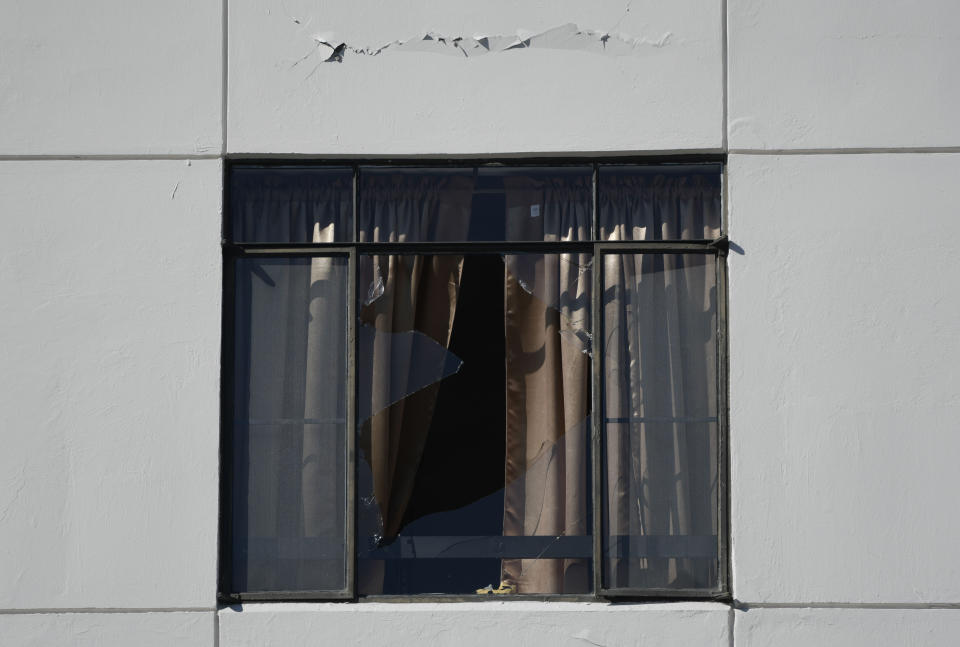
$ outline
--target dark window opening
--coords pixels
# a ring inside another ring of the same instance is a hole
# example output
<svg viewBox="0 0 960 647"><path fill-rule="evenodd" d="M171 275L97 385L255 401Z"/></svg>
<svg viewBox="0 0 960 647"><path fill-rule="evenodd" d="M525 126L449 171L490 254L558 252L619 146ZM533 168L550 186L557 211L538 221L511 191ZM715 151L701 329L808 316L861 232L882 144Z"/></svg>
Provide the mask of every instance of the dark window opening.
<svg viewBox="0 0 960 647"><path fill-rule="evenodd" d="M449 351L463 360L462 370L439 383L436 407L399 536L497 536L502 534L505 443L503 300L503 260L497 255L464 256L459 305L454 321ZM457 559L389 560L382 593L409 594L440 592L469 593L500 579L500 559L494 558Z"/></svg>

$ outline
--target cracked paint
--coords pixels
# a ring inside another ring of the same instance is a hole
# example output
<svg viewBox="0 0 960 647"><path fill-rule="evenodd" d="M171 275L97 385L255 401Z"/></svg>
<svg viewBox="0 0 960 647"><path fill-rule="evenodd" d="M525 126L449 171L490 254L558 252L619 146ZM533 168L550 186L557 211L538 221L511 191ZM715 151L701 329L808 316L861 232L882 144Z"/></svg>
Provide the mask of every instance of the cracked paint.
<svg viewBox="0 0 960 647"><path fill-rule="evenodd" d="M516 35L500 35L465 37L449 37L429 31L420 37L403 40L396 40L375 48L354 46L346 43L336 44L320 37L314 37L317 48L295 63L292 68L318 51L326 56L323 63L342 62L346 54L377 56L388 50L431 53L467 58L514 50L529 49L571 50L611 56L627 56L645 53L664 47L672 41L674 35L667 31L659 39L637 38L596 30L584 29L570 22L541 32L534 33L520 32Z"/></svg>

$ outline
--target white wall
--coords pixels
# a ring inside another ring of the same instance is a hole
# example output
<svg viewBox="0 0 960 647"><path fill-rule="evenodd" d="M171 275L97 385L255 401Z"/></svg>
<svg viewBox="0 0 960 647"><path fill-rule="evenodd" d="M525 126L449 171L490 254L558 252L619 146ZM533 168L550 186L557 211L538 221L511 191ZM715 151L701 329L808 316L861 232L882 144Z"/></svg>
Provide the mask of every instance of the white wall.
<svg viewBox="0 0 960 647"><path fill-rule="evenodd" d="M365 0L346 3L327 0L231 0L229 11L228 153L264 152L359 155L670 150L721 150L723 137L722 3L691 0L584 3L576 0L512 1L439 0L401 3ZM475 55L484 50L468 47L472 37L512 37L532 35L529 48ZM428 30L446 38L463 37L472 56L466 58L458 48L436 46L432 51L410 51ZM395 43L375 56L346 51L342 63L322 63L331 51L317 40L374 50L394 41L415 41L404 46ZM615 33L605 49L599 35L537 35L572 22L580 30ZM637 43L628 49L617 34Z"/></svg>
<svg viewBox="0 0 960 647"><path fill-rule="evenodd" d="M247 647L266 645L361 645L374 647L393 645L435 645L445 647L482 647L499 644L532 647L581 647L585 645L643 645L647 647L679 647L691 645L730 645L730 612L728 606L717 603L684 603L612 606L600 603L528 602L455 603L271 604L247 605L243 610L227 609L220 612L220 644Z"/></svg>
<svg viewBox="0 0 960 647"><path fill-rule="evenodd" d="M950 285L960 274L960 256L952 250L960 229L954 185L960 175L960 154L903 154L730 156L731 232L744 253L730 256L731 414L734 589L739 599L751 602L931 603L960 601L960 520L957 511L960 402L958 386L960 292Z"/></svg>
<svg viewBox="0 0 960 647"><path fill-rule="evenodd" d="M0 643L22 645L458 644L751 645L954 644L960 621L960 527L952 494L960 487L958 424L960 291L951 284L960 267L952 248L960 229L954 191L960 172L960 6L952 0L725 0L331 2L324 0L97 1L78 4L8 0L0 34L0 360ZM721 603L634 605L514 603L422 605L249 605L217 611L215 599L220 298L221 157L225 154L340 156L410 155L607 154L729 152L730 310L731 482L734 607ZM428 31L460 41L470 55L421 37ZM332 50L322 43L347 44L342 62L323 63ZM503 39L519 35L530 47L504 50ZM476 57L481 35L497 50Z"/></svg>

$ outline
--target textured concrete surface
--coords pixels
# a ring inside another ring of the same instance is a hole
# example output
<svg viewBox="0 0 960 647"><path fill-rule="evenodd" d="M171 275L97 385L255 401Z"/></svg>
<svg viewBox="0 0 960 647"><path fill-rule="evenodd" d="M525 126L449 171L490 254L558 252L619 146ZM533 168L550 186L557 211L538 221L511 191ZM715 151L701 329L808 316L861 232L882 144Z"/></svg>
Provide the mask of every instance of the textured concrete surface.
<svg viewBox="0 0 960 647"><path fill-rule="evenodd" d="M655 647L698 645L724 647L729 645L729 610L725 605L712 603L613 605L593 603L480 602L476 603L360 604L275 604L247 605L243 610L227 609L220 612L220 646L225 647L257 646L338 645L376 646L424 644L457 647L480 647L495 644L523 645L527 647L549 647L595 645L610 647L641 645Z"/></svg>
<svg viewBox="0 0 960 647"><path fill-rule="evenodd" d="M960 488L958 419L960 415L960 337L960 292L951 285L960 272L960 257L951 249L960 232L953 187L960 174L960 154L898 154L894 155L730 156L731 239L743 250L730 256L730 366L733 566L734 594L744 602L823 602L912 603L960 601L960 562L955 555L960 536L955 492Z"/></svg>
<svg viewBox="0 0 960 647"><path fill-rule="evenodd" d="M960 2L947 0L728 0L729 145L733 149L781 149L919 147L960 146L960 69L955 62L960 54Z"/></svg>
<svg viewBox="0 0 960 647"><path fill-rule="evenodd" d="M222 85L221 2L217 0L93 0L77 3L52 0L4 1L0 29L0 149L0 155L220 154L222 139L221 107Z"/></svg>
<svg viewBox="0 0 960 647"><path fill-rule="evenodd" d="M722 145L722 3L688 0L581 3L570 0L515 3L504 0L480 3L464 0L393 3L365 0L349 3L306 0L235 0L230 3L229 30L228 152L312 153L357 155L623 151L694 149L719 149ZM341 60L326 62L341 43L345 46Z"/></svg>
<svg viewBox="0 0 960 647"><path fill-rule="evenodd" d="M0 161L0 303L4 303L0 328L0 400L3 449L0 453L0 608L214 606L217 514L221 262L219 249L221 164L218 160L140 161Z"/></svg>
<svg viewBox="0 0 960 647"><path fill-rule="evenodd" d="M734 644L740 647L764 647L772 645L779 647L874 647L878 645L912 645L918 647L943 647L956 644L960 629L960 609L860 609L842 608L820 609L768 609L735 612Z"/></svg>
<svg viewBox="0 0 960 647"><path fill-rule="evenodd" d="M126 647L134 643L140 647L209 647L214 644L215 628L215 612L201 612L125 613L73 613L0 615L0 632L3 644L18 647Z"/></svg>

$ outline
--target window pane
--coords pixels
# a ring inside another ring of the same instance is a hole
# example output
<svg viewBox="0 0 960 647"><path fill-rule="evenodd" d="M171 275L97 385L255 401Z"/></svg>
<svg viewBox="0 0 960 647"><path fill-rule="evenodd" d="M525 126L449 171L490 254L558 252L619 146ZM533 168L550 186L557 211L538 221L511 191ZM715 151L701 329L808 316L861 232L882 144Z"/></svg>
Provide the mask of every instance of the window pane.
<svg viewBox="0 0 960 647"><path fill-rule="evenodd" d="M490 585L495 589L506 582L516 594L588 593L591 589L590 430L590 255L500 255L372 256L360 257L358 303L361 332L358 353L358 410L368 412L358 416L358 592L362 594L473 593Z"/></svg>
<svg viewBox="0 0 960 647"><path fill-rule="evenodd" d="M232 461L232 591L240 592L291 590L343 590L346 586L345 490L347 385L347 317L348 257L342 256L315 258L236 259L236 284Z"/></svg>
<svg viewBox="0 0 960 647"><path fill-rule="evenodd" d="M699 240L719 238L721 227L721 189L719 164L676 166L601 166L599 172L600 240Z"/></svg>
<svg viewBox="0 0 960 647"><path fill-rule="evenodd" d="M353 171L349 168L264 168L238 167L231 170L230 214L232 230L229 234L233 242L274 242L308 243L353 241Z"/></svg>
<svg viewBox="0 0 960 647"><path fill-rule="evenodd" d="M566 241L589 240L593 213L592 168L585 167L499 168L488 167L449 169L367 167L361 169L360 192L360 237L365 242L478 241Z"/></svg>
<svg viewBox="0 0 960 647"><path fill-rule="evenodd" d="M716 258L712 255L640 254L604 254L603 259L603 433L603 582L605 588L687 588L712 589L718 586L717 393L717 325Z"/></svg>

